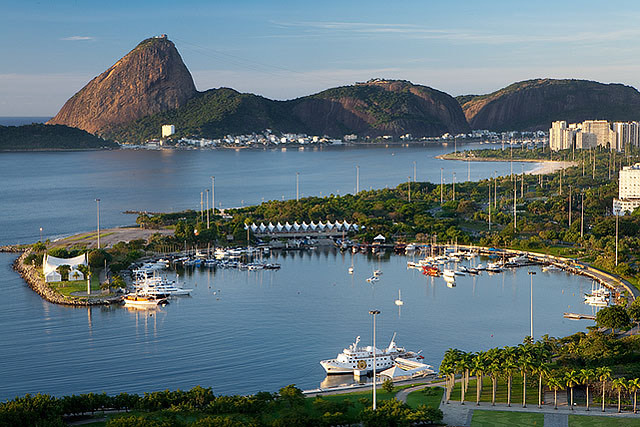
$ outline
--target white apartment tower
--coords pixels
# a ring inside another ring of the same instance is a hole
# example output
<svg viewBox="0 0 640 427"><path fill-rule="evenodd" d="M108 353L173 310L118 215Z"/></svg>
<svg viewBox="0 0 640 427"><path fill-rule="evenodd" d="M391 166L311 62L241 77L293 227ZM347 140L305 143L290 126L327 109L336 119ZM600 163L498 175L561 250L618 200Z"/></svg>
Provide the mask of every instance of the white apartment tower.
<svg viewBox="0 0 640 427"><path fill-rule="evenodd" d="M640 206L640 163L637 163L631 166L624 166L622 170L619 173L619 198L613 200L613 211L614 215L623 215L627 212L631 213L635 209Z"/></svg>
<svg viewBox="0 0 640 427"><path fill-rule="evenodd" d="M171 135L175 134L175 126L173 125L162 125L162 138L165 138Z"/></svg>

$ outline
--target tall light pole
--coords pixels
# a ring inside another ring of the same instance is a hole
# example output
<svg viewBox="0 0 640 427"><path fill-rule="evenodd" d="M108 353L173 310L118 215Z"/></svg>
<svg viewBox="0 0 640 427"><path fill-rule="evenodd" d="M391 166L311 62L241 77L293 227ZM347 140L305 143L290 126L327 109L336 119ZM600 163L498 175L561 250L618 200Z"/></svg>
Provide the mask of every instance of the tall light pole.
<svg viewBox="0 0 640 427"><path fill-rule="evenodd" d="M440 193L440 198L441 206L443 203L443 168L441 168L441 176Z"/></svg>
<svg viewBox="0 0 640 427"><path fill-rule="evenodd" d="M373 316L373 410L376 411L376 315L380 314L380 310L369 310L369 314Z"/></svg>
<svg viewBox="0 0 640 427"><path fill-rule="evenodd" d="M569 206L568 219L569 227L571 227L572 223L572 186L569 186Z"/></svg>
<svg viewBox="0 0 640 427"><path fill-rule="evenodd" d="M530 335L533 341L533 339L533 304L533 276L537 273L533 271L529 271L528 273L530 276Z"/></svg>
<svg viewBox="0 0 640 427"><path fill-rule="evenodd" d="M497 208L497 187L498 173L499 172L495 171L495 180L494 197L494 208Z"/></svg>
<svg viewBox="0 0 640 427"><path fill-rule="evenodd" d="M209 207L209 191L210 190L206 189L206 205L207 229L211 228L210 227Z"/></svg>
<svg viewBox="0 0 640 427"><path fill-rule="evenodd" d="M413 178L414 182L416 182L417 174L417 169L416 171L417 166L416 165L416 161L413 161Z"/></svg>
<svg viewBox="0 0 640 427"><path fill-rule="evenodd" d="M456 200L455 195L455 186L456 178L456 174L457 173L453 172L453 184L452 182L453 188L453 201L455 201Z"/></svg>
<svg viewBox="0 0 640 427"><path fill-rule="evenodd" d="M488 181L488 217L489 233L491 230L491 183L492 182Z"/></svg>
<svg viewBox="0 0 640 427"><path fill-rule="evenodd" d="M616 243L615 247L616 251L615 256L615 264L617 267L618 263L618 227L619 215L616 215Z"/></svg>
<svg viewBox="0 0 640 427"><path fill-rule="evenodd" d="M296 201L299 201L299 172L296 172Z"/></svg>
<svg viewBox="0 0 640 427"><path fill-rule="evenodd" d="M95 199L95 200L97 204L97 249L100 249L100 213L99 206L100 200L99 198Z"/></svg>
<svg viewBox="0 0 640 427"><path fill-rule="evenodd" d="M517 189L517 183L518 182L514 181L514 193L513 206L514 226L514 232L516 232L517 226L517 213L516 209L517 207L516 203Z"/></svg>
<svg viewBox="0 0 640 427"><path fill-rule="evenodd" d="M584 226L584 191L582 191L581 194L581 238L583 238Z"/></svg>
<svg viewBox="0 0 640 427"><path fill-rule="evenodd" d="M41 227L39 228L40 234L40 242L43 242L42 231L43 233L43 228Z"/></svg>

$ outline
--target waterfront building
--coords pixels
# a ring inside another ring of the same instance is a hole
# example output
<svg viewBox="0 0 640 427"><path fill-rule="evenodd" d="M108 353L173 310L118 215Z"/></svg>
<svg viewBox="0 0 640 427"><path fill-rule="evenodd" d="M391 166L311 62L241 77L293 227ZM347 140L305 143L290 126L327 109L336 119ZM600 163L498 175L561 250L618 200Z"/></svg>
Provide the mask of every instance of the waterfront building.
<svg viewBox="0 0 640 427"><path fill-rule="evenodd" d="M166 138L174 134L175 134L175 126L173 125L162 125L162 138Z"/></svg>
<svg viewBox="0 0 640 427"><path fill-rule="evenodd" d="M636 208L640 207L640 163L637 163L631 166L624 166L623 168L619 173L619 197L613 200L613 211L614 215L622 215L633 212Z"/></svg>
<svg viewBox="0 0 640 427"><path fill-rule="evenodd" d="M245 225L245 230L250 229L252 233L259 237L286 238L298 238L307 236L322 237L338 237L351 231L357 232L362 227L354 223L348 223L346 220L342 222L338 221L332 222L328 220L325 224L320 220L317 224L313 221L308 224L303 221L300 225L297 221L291 224L287 221L284 225L279 222L275 225L270 222L267 224L261 223L258 225L254 223L250 225Z"/></svg>
<svg viewBox="0 0 640 427"><path fill-rule="evenodd" d="M640 123L636 121L631 122L613 122L613 128L616 134L616 145L615 149L618 151L624 151L628 147L638 147L640 144Z"/></svg>
<svg viewBox="0 0 640 427"><path fill-rule="evenodd" d="M639 139L639 127L638 122L616 122L612 124L606 120L586 120L580 123L572 123L567 125L567 121L558 121L552 122L552 126L549 133L550 148L554 151L569 149L591 149L599 146L613 150L622 151L625 146L632 145L637 146Z"/></svg>

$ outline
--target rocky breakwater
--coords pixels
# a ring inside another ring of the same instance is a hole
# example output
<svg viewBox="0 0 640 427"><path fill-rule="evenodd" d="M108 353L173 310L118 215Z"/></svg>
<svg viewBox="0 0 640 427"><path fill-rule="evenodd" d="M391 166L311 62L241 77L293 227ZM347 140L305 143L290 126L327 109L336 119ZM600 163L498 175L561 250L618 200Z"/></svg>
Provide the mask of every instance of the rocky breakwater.
<svg viewBox="0 0 640 427"><path fill-rule="evenodd" d="M21 276L32 289L46 300L52 303L64 305L79 306L106 305L112 304L121 301L121 296L117 296L97 298L83 298L70 296L70 297L65 296L52 289L44 280L44 279L34 266L24 264L24 260L31 252L30 248L14 261L13 267Z"/></svg>

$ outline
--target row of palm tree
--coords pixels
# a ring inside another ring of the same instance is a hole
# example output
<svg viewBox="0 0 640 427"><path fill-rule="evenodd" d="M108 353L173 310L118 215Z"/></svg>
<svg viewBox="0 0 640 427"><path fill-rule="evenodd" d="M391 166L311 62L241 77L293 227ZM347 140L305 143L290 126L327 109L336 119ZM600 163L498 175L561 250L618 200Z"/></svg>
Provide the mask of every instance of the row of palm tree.
<svg viewBox="0 0 640 427"><path fill-rule="evenodd" d="M507 406L511 406L513 375L519 372L522 377L522 406L527 407L527 384L529 376L537 376L538 388L538 408L542 408L542 393L545 385L554 392L554 409L557 409L557 391L569 389L570 408L574 411L574 386L583 385L586 389L586 410L590 411L590 387L597 383L601 384L602 392L602 412L605 411L605 396L608 382L618 395L618 412L621 412L621 394L626 390L633 395L633 412L637 413L636 397L640 388L640 379L612 378L612 370L605 366L594 369L567 370L563 369L551 369L550 365L552 353L548 344L542 341L534 342L528 336L523 343L515 347L493 348L485 352L467 353L457 349L448 349L440 366L440 373L445 380L445 399L448 404L458 375L460 379L460 402L464 405L469 383L470 376L476 375L476 405L480 404L484 376L488 375L491 379L492 385L491 405L495 407L498 378L505 378L507 383Z"/></svg>

